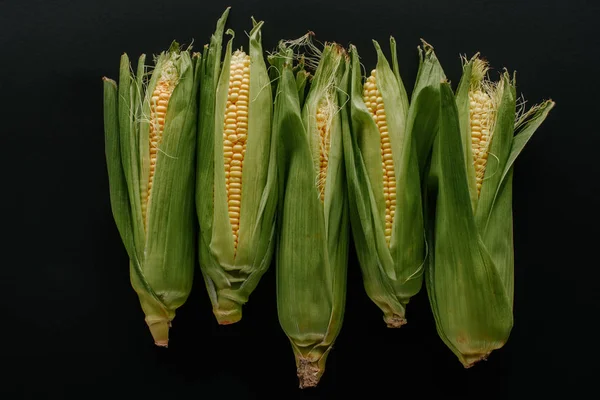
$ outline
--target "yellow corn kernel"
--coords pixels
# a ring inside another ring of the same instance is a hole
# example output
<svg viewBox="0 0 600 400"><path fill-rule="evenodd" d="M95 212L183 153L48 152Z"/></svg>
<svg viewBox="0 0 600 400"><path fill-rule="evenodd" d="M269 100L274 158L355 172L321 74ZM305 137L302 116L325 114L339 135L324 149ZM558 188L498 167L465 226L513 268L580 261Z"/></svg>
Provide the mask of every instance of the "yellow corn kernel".
<svg viewBox="0 0 600 400"><path fill-rule="evenodd" d="M390 245L392 229L395 214L396 204L396 185L393 159L385 112L383 99L377 87L376 70L373 69L364 86L363 99L378 128L380 134L381 144L382 167L384 196L386 207L384 220L385 226L385 238L388 246Z"/></svg>
<svg viewBox="0 0 600 400"><path fill-rule="evenodd" d="M224 160L229 217L234 241L234 248L237 249L241 207L242 200L241 196L243 163L246 150L248 127L248 114L250 67L250 58L245 52L238 50L232 54L230 68L228 96L224 118L225 122L223 136L224 150Z"/></svg>
<svg viewBox="0 0 600 400"><path fill-rule="evenodd" d="M142 199L142 214L145 230L148 222L146 213L149 200L151 193L156 166L158 150L163 137L166 114L169 101L175 87L176 81L171 73L175 68L171 65L166 65L164 71L161 75L152 94L150 102L150 118L149 149L150 155L149 178L146 192Z"/></svg>
<svg viewBox="0 0 600 400"><path fill-rule="evenodd" d="M320 102L317 110L317 114L316 118L319 137L319 161L318 186L318 190L321 201L324 202L328 162L328 157L330 145L330 136L331 104L330 100L327 95Z"/></svg>
<svg viewBox="0 0 600 400"><path fill-rule="evenodd" d="M469 91L469 104L470 122L472 146L473 160L475 169L477 193L480 194L487 162L489 147L491 140L493 105L493 101L491 96L483 90L479 89Z"/></svg>

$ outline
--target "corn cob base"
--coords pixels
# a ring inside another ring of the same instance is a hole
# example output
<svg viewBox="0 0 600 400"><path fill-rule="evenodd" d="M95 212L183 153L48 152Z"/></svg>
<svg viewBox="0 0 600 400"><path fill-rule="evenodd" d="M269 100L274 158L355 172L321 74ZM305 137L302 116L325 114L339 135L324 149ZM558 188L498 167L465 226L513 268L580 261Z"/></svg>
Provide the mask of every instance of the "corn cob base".
<svg viewBox="0 0 600 400"><path fill-rule="evenodd" d="M314 362L304 358L301 358L297 360L298 365L297 370L297 374L299 381L299 386L301 389L313 387L317 386L324 371L320 368L317 362Z"/></svg>
<svg viewBox="0 0 600 400"><path fill-rule="evenodd" d="M406 324L407 322L406 318L402 316L395 314L391 315L393 316L384 316L384 320L388 328L399 328Z"/></svg>

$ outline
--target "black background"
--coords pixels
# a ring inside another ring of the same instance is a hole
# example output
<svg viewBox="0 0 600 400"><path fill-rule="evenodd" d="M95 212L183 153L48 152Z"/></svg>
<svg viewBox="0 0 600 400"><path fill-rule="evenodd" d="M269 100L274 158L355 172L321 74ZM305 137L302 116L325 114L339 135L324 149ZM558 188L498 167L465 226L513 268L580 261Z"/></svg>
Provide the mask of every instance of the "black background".
<svg viewBox="0 0 600 400"><path fill-rule="evenodd" d="M226 3L197 1L65 1L0 1L0 111L3 231L0 277L0 398L36 398L201 398L341 398L353 393L369 397L404 398L432 395L489 398L520 395L579 394L598 373L597 331L593 326L600 310L597 249L598 227L598 91L599 3L581 0L411 1L230 1ZM318 389L298 390L292 350L278 322L276 313L274 267L269 270L244 309L243 321L232 326L217 327L202 280L197 279L190 299L177 313L168 350L155 348L129 280L127 259L110 212L103 140L101 76L117 77L120 54L126 52L135 60L140 53L155 54L168 47L173 38L199 49L206 43L226 5L232 5L228 25L237 31L236 46L246 45L244 31L251 29L250 15L264 21L263 45L271 50L281 38L297 38L312 29L318 40L356 44L367 69L376 61L371 39L378 39L387 53L389 34L397 38L400 69L408 89L414 83L420 37L432 44L454 88L460 77L460 55L481 51L496 69L517 70L517 89L532 105L550 97L558 103L516 163L514 186L515 249L515 325L507 345L473 369L465 370L438 337L424 288L408 307L408 325L399 330L386 329L378 309L366 296L353 252L349 266L347 307L344 324Z"/></svg>

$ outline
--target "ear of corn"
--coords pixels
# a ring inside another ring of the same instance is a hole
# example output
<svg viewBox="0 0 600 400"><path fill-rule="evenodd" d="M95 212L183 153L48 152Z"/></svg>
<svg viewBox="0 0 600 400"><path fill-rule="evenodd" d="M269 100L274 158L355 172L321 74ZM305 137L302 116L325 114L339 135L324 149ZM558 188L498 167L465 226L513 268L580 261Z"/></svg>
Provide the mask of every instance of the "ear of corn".
<svg viewBox="0 0 600 400"><path fill-rule="evenodd" d="M200 140L198 157L197 206L200 225L200 265L217 320L221 324L235 323L241 319L242 308L270 264L274 245L276 193L274 165L271 161L271 135L272 91L263 56L261 41L262 22L253 21L254 26L250 33L249 55L241 50L232 51L233 31L226 31L232 36L227 45L222 66L219 71L220 58L218 54L228 9L220 20L208 51L203 80L205 83L200 102L200 114L206 119L215 119L200 126L199 135Z"/></svg>
<svg viewBox="0 0 600 400"><path fill-rule="evenodd" d="M166 346L168 342L168 331L177 309L185 302L191 290L194 260L193 213L194 155L196 114L196 95L198 84L197 68L200 62L200 57L181 50L175 41L169 50L159 55L149 80L145 76L145 56L140 56L136 75L132 75L128 55L122 55L119 82L104 78L105 100L104 105L106 156L112 209L115 221L129 257L131 282L139 297L146 321L157 345Z"/></svg>
<svg viewBox="0 0 600 400"><path fill-rule="evenodd" d="M421 178L435 132L439 107L439 83L443 77L443 72L430 45L425 45L421 53L421 64L410 104L399 73L394 41L391 37L392 67L387 61L378 43L374 42L378 57L377 66L362 85L358 53L355 47L351 47L352 66L350 111L352 128L345 137L345 156L348 174L349 196L353 236L367 294L384 313L384 320L389 327L399 327L406 323L405 313L407 302L421 289L424 265L426 254L424 220L421 198Z"/></svg>
<svg viewBox="0 0 600 400"><path fill-rule="evenodd" d="M273 124L277 142L279 197L277 252L277 300L279 321L290 341L295 355L300 388L316 386L325 369L326 359L341 328L345 301L346 274L349 232L348 209L342 139L342 129L348 129L343 106L347 100L348 61L345 51L335 44L326 44L301 111L298 84L299 71L294 76L291 49L281 46L280 54L284 61L281 65Z"/></svg>
<svg viewBox="0 0 600 400"><path fill-rule="evenodd" d="M499 82L492 83L486 79L487 65L477 56L464 65L463 75L455 97L447 83L441 85L440 129L433 149L427 197L431 207L435 207L430 235L433 248L426 280L429 297L439 335L465 367L470 367L504 345L512 329L513 282L512 181L514 162L526 143L544 120L554 105L553 101L547 101L525 113L517 112L515 80L504 71Z"/></svg>

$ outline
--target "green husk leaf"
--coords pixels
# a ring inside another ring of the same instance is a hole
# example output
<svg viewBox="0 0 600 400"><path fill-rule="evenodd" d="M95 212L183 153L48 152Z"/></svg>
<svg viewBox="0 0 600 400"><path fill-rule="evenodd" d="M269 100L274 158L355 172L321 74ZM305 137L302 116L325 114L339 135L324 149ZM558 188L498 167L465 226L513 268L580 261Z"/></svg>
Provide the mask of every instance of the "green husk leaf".
<svg viewBox="0 0 600 400"><path fill-rule="evenodd" d="M196 197L196 208L200 227L199 244L199 258L202 274L211 303L214 304L218 301L214 281L226 284L227 279L218 267L213 265L215 261L209 250L210 238L212 234L214 209L212 196L214 184L215 118L211 118L215 113L215 105L216 93L221 65L222 42L224 29L230 9L228 6L217 22L215 32L211 36L210 45L204 48L203 67L200 74L202 83L199 102L199 113L200 117L198 127L197 166Z"/></svg>
<svg viewBox="0 0 600 400"><path fill-rule="evenodd" d="M118 93L116 81L107 78L103 78L104 92L104 118L105 140L105 154L107 166L110 200L112 213L122 241L130 258L136 258L131 217L130 205L126 181L121 160L121 155L119 137L118 102Z"/></svg>
<svg viewBox="0 0 600 400"><path fill-rule="evenodd" d="M135 130L133 118L135 105L132 101L131 85L132 85L131 67L127 54L123 54L121 60L118 90L119 99L118 103L119 121L119 135L121 147L121 153L123 169L126 181L130 203L132 219L133 234L138 259L142 259L143 255L141 251L144 245L143 240L144 236L141 212L140 194L138 190L140 186L139 177L139 161L135 149L138 149L138 140L135 134Z"/></svg>
<svg viewBox="0 0 600 400"><path fill-rule="evenodd" d="M310 75L307 71L303 70L299 70L296 74L296 84L298 92L299 100L301 107L304 103L305 96L307 83L310 76Z"/></svg>

